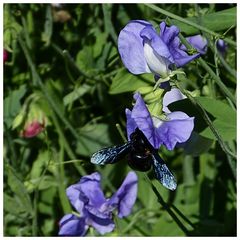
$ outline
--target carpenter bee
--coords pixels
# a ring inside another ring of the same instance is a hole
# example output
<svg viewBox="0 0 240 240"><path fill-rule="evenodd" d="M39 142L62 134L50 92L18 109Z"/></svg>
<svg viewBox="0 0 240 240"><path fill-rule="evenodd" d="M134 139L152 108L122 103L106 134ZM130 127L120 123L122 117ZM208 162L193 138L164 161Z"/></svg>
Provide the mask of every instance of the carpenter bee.
<svg viewBox="0 0 240 240"><path fill-rule="evenodd" d="M163 186L171 190L176 190L177 184L175 178L171 172L168 168L163 160L159 155L157 149L154 149L145 136L142 131L137 128L130 136L130 141L126 142L125 144L102 149L93 154L91 158L91 163L96 164L102 165L107 164L112 164L117 162L127 156L128 165L133 169L139 171L145 172L149 170L153 167L156 179L160 181Z"/></svg>

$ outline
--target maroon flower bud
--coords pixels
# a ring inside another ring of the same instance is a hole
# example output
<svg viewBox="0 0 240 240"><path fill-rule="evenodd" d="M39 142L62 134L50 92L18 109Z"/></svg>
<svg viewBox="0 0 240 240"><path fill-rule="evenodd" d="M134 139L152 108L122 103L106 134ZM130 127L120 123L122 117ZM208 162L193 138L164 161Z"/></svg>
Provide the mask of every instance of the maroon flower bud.
<svg viewBox="0 0 240 240"><path fill-rule="evenodd" d="M3 57L3 62L5 63L7 61L8 57L8 53L4 48Z"/></svg>
<svg viewBox="0 0 240 240"><path fill-rule="evenodd" d="M45 126L45 124L44 123L40 123L36 120L35 120L32 122L27 124L21 134L22 137L27 138L31 138L36 136L44 130Z"/></svg>

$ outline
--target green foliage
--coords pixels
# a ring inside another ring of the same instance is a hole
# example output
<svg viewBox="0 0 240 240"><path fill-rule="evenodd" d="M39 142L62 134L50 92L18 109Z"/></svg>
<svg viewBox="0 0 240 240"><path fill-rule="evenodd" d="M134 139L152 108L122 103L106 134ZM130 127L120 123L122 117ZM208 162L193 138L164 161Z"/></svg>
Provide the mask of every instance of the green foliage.
<svg viewBox="0 0 240 240"><path fill-rule="evenodd" d="M21 85L18 90L14 90L5 98L4 103L4 122L8 128L10 127L13 121L13 120L20 111L21 109L21 105L20 101L24 96L27 90L26 87L26 85Z"/></svg>
<svg viewBox="0 0 240 240"><path fill-rule="evenodd" d="M162 97L166 92L161 89L153 90L155 82L152 74L133 75L122 65L117 47L117 38L121 29L132 19L144 19L157 25L163 20L178 26L185 37L200 33L208 39L208 52L199 59L187 65L183 69L187 76L176 76L172 85L181 86L186 92L188 98L171 104L167 107L172 111L182 111L195 118L194 131L188 141L173 151L169 151L162 147L159 152L177 179L178 186L175 192L168 191L154 178L152 170L147 173L137 172L139 180L137 200L132 212L127 218L117 219L115 231L104 236L236 236L236 107L234 102L236 94L236 4L66 4L62 4L61 9L48 4L8 4L4 3L4 47L9 53L9 59L4 65L4 146L3 150L4 166L4 236L57 236L59 228L57 224L64 215L70 213L72 209L66 195L66 188L75 183L84 175L98 171L102 176L102 188L107 197L115 192L130 169L124 159L115 164L96 166L90 163L90 158L93 153L102 148L123 143L126 132L125 108L132 108L132 94L137 91L141 93L151 112L158 117L162 112ZM32 138L25 139L19 134L33 104L35 108L33 116L46 115L46 125L43 133ZM228 44L227 52L223 56L216 50L215 43L221 36ZM86 233L88 237L100 235L92 229Z"/></svg>
<svg viewBox="0 0 240 240"><path fill-rule="evenodd" d="M139 77L140 76L136 76L130 73L124 68L122 69L120 69L117 74L113 78L109 93L112 94L117 94L127 92L131 92L138 89L139 88L148 86L152 84L153 84L153 78L152 74L144 74Z"/></svg>
<svg viewBox="0 0 240 240"><path fill-rule="evenodd" d="M207 14L203 14L205 15L201 17L192 17L186 18L186 20L197 24L200 22L202 26L215 32L228 30L228 29L233 27L236 26L236 17L237 9L238 8L235 7L231 8L216 12ZM173 20L172 23L180 28L182 32L183 32L188 35L192 35L200 33L199 29L188 25L176 20Z"/></svg>

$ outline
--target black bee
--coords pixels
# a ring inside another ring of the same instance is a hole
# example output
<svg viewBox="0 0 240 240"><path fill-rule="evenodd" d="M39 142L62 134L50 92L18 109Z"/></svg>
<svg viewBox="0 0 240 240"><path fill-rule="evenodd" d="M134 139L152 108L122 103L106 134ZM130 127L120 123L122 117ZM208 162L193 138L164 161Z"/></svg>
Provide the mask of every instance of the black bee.
<svg viewBox="0 0 240 240"><path fill-rule="evenodd" d="M163 186L171 190L175 190L177 186L175 178L159 155L157 149L154 149L145 136L142 131L137 128L130 136L130 141L122 145L115 146L107 148L102 149L93 154L91 158L91 163L102 165L107 164L112 164L122 159L127 156L128 163L131 168L135 170L144 172L150 170L152 166L154 170L156 178L161 182Z"/></svg>

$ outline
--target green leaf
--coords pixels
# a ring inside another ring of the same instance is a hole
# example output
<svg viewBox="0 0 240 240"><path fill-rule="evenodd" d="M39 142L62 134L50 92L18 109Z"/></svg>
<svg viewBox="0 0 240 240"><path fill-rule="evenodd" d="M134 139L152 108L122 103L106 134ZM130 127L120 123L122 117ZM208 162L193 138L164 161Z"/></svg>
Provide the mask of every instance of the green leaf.
<svg viewBox="0 0 240 240"><path fill-rule="evenodd" d="M206 138L202 136L195 132L192 132L192 134L190 138L187 142L184 143L184 152L187 154L194 156L198 156L204 153L204 152L208 152L211 147L213 143L213 141L208 138Z"/></svg>
<svg viewBox="0 0 240 240"><path fill-rule="evenodd" d="M100 33L96 31L95 35L96 41L93 47L93 54L94 58L96 58L100 56L102 52L105 45L106 45L107 39L108 34L104 32L102 33Z"/></svg>
<svg viewBox="0 0 240 240"><path fill-rule="evenodd" d="M119 70L119 71L113 79L112 82L109 92L111 94L117 94L127 92L131 92L135 91L139 88L153 85L154 84L153 75L151 74L144 74L136 76L130 73L124 68L123 68Z"/></svg>
<svg viewBox="0 0 240 240"><path fill-rule="evenodd" d="M201 104L203 108L213 116L218 119L229 124L230 125L236 125L236 111L233 109L228 105L219 100L214 99L205 97L196 97L195 99Z"/></svg>
<svg viewBox="0 0 240 240"><path fill-rule="evenodd" d="M25 212L25 210L22 206L20 201L17 200L19 199L12 197L11 197L5 193L4 194L4 210L14 215L18 215L17 216L21 213Z"/></svg>
<svg viewBox="0 0 240 240"><path fill-rule="evenodd" d="M37 158L34 162L32 166L32 168L30 174L31 179L34 179L40 177L42 172L44 168L45 166L46 168L47 163L49 160L49 152L47 151L40 151Z"/></svg>
<svg viewBox="0 0 240 240"><path fill-rule="evenodd" d="M176 222L172 220L170 216L169 216L167 212L163 212L157 222L153 225L152 236L185 236L184 232L179 228Z"/></svg>
<svg viewBox="0 0 240 240"><path fill-rule="evenodd" d="M93 55L94 53L93 51L93 47L89 46L84 46L84 48L78 52L76 59L76 62L78 66L81 70L87 74L94 74L95 71L96 73L94 57Z"/></svg>
<svg viewBox="0 0 240 240"><path fill-rule="evenodd" d="M4 121L8 128L11 126L13 120L19 112L21 108L21 104L20 101L25 94L27 90L26 87L26 85L20 85L22 86L18 89L11 92L4 100Z"/></svg>
<svg viewBox="0 0 240 240"><path fill-rule="evenodd" d="M220 135L225 141L232 140L236 139L236 111L234 110L228 105L219 100L217 100L205 97L196 97L197 102L199 102L206 111L216 118L213 122L213 126L216 128ZM199 133L203 136L211 139L216 140L216 138L212 132L209 127Z"/></svg>
<svg viewBox="0 0 240 240"><path fill-rule="evenodd" d="M86 156L88 156L92 154L98 150L104 147L110 146L112 144L111 141L110 137L108 133L108 125L106 124L94 124L86 126L84 128L80 129L79 133L80 133L76 151L79 154Z"/></svg>
<svg viewBox="0 0 240 240"><path fill-rule="evenodd" d="M53 187L57 187L58 183L57 185L56 179L52 176L48 175L44 175L46 176L35 178L36 179L31 179L27 181L24 182L24 186L25 185L28 192L32 192L33 191L37 188L41 191Z"/></svg>
<svg viewBox="0 0 240 240"><path fill-rule="evenodd" d="M44 28L44 32L42 34L42 41L46 43L45 44L47 47L50 43L53 31L53 24L52 9L51 5L48 5L46 8L46 12Z"/></svg>
<svg viewBox="0 0 240 240"><path fill-rule="evenodd" d="M213 125L217 130L222 138L226 141L231 140L235 140L236 138L237 128L236 130L236 125L232 125L227 122L216 119L216 120L213 121ZM200 136L201 135L207 138L214 140L216 140L216 138L209 127L204 130L205 131L200 132Z"/></svg>
<svg viewBox="0 0 240 240"><path fill-rule="evenodd" d="M82 85L68 94L63 98L64 106L66 106L73 103L76 100L81 97L91 89L90 85L84 84Z"/></svg>
<svg viewBox="0 0 240 240"><path fill-rule="evenodd" d="M187 18L185 19L191 22L197 23L201 23L201 25L215 32L220 31L226 30L233 26L236 26L236 12L237 8L233 6L233 8L228 9L209 14L203 15L205 16ZM171 20L172 24L176 25L177 26L181 29L181 32L183 32L189 35L200 33L200 30L194 27L176 20Z"/></svg>
<svg viewBox="0 0 240 240"><path fill-rule="evenodd" d="M4 6L4 44L4 48L8 50L10 52L12 52L12 48L13 42L17 40L18 35L22 30L22 26L17 22L16 22L11 9L10 10L10 5L6 4Z"/></svg>
<svg viewBox="0 0 240 240"><path fill-rule="evenodd" d="M103 11L104 17L104 23L105 31L108 32L115 42L117 42L117 37L116 33L114 29L112 18L112 14L113 4L102 4Z"/></svg>
<svg viewBox="0 0 240 240"><path fill-rule="evenodd" d="M9 186L21 203L21 204L25 211L29 213L30 214L32 214L32 205L30 197L22 181L20 180L15 171L12 167L8 166L7 165L8 180L8 184Z"/></svg>

